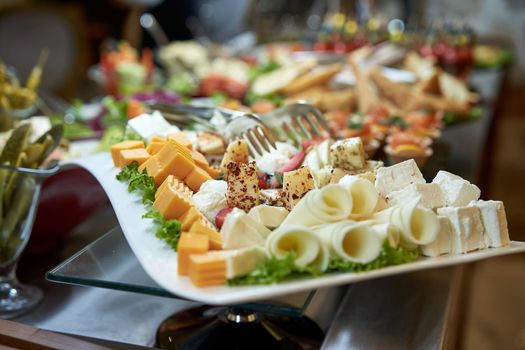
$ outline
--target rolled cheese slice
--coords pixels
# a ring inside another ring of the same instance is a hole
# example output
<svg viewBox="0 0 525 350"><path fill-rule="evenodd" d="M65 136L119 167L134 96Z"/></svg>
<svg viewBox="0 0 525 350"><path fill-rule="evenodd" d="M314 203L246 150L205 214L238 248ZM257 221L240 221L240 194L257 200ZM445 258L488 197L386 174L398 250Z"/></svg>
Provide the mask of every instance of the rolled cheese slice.
<svg viewBox="0 0 525 350"><path fill-rule="evenodd" d="M377 234L381 242L387 241L391 247L395 248L399 245L400 239L400 231L398 227L392 224L386 223L380 224L373 224L371 227L373 231Z"/></svg>
<svg viewBox="0 0 525 350"><path fill-rule="evenodd" d="M373 213L377 205L379 197L379 194L373 183L364 179L358 177L356 176L346 175L339 180L339 184L348 190L352 198L352 211L350 215L350 219L361 219L367 217Z"/></svg>
<svg viewBox="0 0 525 350"><path fill-rule="evenodd" d="M293 209L284 221L282 222L281 227L298 225L304 227L311 227L317 225L339 221L348 218L352 211L352 198L347 190L343 186L336 184L331 184L319 189L312 190L305 195Z"/></svg>
<svg viewBox="0 0 525 350"><path fill-rule="evenodd" d="M372 229L369 222L356 222L348 220L344 220L336 223L321 225L316 227L314 231L317 236L327 245L331 255L336 256L348 261L365 264L375 260L381 252L382 242L379 237Z"/></svg>
<svg viewBox="0 0 525 350"><path fill-rule="evenodd" d="M269 256L273 256L279 258L285 258L290 252L294 251L296 255L295 260L295 265L300 268L311 267L318 268L321 272L327 269L329 261L329 254L327 248L312 231L307 228L298 226L281 227L274 231L268 236L265 247Z"/></svg>
<svg viewBox="0 0 525 350"><path fill-rule="evenodd" d="M434 241L439 230L439 222L436 214L432 210L418 206L419 198L415 198L402 206L395 206L374 214L373 219L380 223L390 223L400 228L401 238L400 244L405 247L411 248L417 245L423 245L428 244Z"/></svg>
<svg viewBox="0 0 525 350"><path fill-rule="evenodd" d="M258 222L270 229L274 229L278 227L287 216L289 212L288 210L282 207L271 206L267 205L259 205L254 207L250 210L248 214Z"/></svg>

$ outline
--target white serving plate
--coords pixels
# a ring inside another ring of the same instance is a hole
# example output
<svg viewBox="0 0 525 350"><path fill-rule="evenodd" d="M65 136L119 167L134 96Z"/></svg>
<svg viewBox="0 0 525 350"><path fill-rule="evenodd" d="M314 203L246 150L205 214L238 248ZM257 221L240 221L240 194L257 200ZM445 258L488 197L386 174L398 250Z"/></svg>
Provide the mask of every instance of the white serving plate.
<svg viewBox="0 0 525 350"><path fill-rule="evenodd" d="M348 284L371 279L433 268L462 264L493 257L521 252L525 252L525 242L512 241L510 245L502 248L492 248L461 255L428 258L422 257L417 261L403 265L388 267L364 273L332 273L321 277L300 279L272 285L232 287L226 285L201 288L195 287L187 277L177 276L177 254L154 235L155 228L150 219L143 219L142 216L146 211L138 195L127 191L127 184L118 181L115 177L118 171L112 164L111 156L107 153L101 153L95 155L74 160L68 163L80 165L91 172L98 180L108 195L128 243L144 269L153 280L169 292L184 298L209 304L222 305L235 304L247 302L260 301L292 293L333 286Z"/></svg>

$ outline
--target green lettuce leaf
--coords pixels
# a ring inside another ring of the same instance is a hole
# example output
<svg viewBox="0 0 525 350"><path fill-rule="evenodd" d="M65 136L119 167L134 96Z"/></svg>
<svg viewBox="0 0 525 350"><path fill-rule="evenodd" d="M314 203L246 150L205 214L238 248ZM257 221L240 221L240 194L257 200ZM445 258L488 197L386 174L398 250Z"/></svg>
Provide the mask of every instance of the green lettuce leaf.
<svg viewBox="0 0 525 350"><path fill-rule="evenodd" d="M345 261L340 258L332 258L329 264L329 270L344 272L366 272L384 267L398 265L410 262L415 261L419 255L418 250L408 250L400 247L394 248L389 245L387 241L385 241L381 252L378 258L371 262L366 264L363 264Z"/></svg>
<svg viewBox="0 0 525 350"><path fill-rule="evenodd" d="M294 263L296 255L295 252L290 252L285 258L279 259L275 257L272 257L259 267L246 275L234 278L228 280L228 285L232 286L249 285L264 285L277 283L286 279L308 276L317 276L321 274L320 270L313 268L298 268Z"/></svg>
<svg viewBox="0 0 525 350"><path fill-rule="evenodd" d="M142 202L145 204L152 204L155 199L155 195L156 189L153 177L148 176L146 169L141 173L138 171L138 162L132 162L127 166L122 169L116 177L120 181L128 181L128 192L138 191L142 196Z"/></svg>
<svg viewBox="0 0 525 350"><path fill-rule="evenodd" d="M152 209L143 215L143 218L149 218L153 219L155 223L159 225L156 231L156 237L164 241L175 251L177 251L178 243L180 238L181 230L181 225L180 221L176 220L165 220L161 214L157 211Z"/></svg>

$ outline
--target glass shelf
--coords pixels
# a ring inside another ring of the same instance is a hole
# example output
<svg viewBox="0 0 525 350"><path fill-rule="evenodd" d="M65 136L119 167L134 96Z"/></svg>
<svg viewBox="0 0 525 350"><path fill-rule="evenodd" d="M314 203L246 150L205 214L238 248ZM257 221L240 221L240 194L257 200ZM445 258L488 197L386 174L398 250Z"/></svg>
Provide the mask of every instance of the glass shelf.
<svg viewBox="0 0 525 350"><path fill-rule="evenodd" d="M89 286L178 299L184 299L165 290L150 278L139 263L127 242L119 226L117 226L104 235L81 250L54 268L47 272L46 277L49 281L85 286ZM269 313L283 314L290 316L302 316L315 294L315 290L305 293L300 293L284 299L280 299L235 305L247 309Z"/></svg>

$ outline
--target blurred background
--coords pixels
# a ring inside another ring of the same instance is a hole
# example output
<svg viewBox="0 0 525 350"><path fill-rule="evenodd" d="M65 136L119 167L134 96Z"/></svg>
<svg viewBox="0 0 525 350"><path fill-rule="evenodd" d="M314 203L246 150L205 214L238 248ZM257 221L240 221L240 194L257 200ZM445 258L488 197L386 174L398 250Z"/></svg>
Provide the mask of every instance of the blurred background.
<svg viewBox="0 0 525 350"><path fill-rule="evenodd" d="M421 53L434 55L445 69L460 76L473 68L472 52L461 50L483 44L494 45L511 53L512 59L496 68L503 70L502 86L498 90L497 101L483 157L479 178L483 179L483 197L500 200L505 203L511 239L525 241L525 218L523 201L525 197L525 101L525 0L407 0L343 1L291 0L271 1L225 0L194 1L186 0L51 0L45 1L1 0L0 5L0 57L5 64L14 68L18 76L27 77L43 48L49 48L49 55L42 79L42 88L57 97L69 102L78 99L89 101L103 95L96 69L108 47L121 40L138 50L149 49L155 53L161 45L171 41L194 40L205 45L227 43L232 50L248 54L256 50L256 43L285 42L301 47L305 41L311 43L315 52L348 52L362 45L388 39L394 41L416 43ZM459 346L466 349L525 348L525 302L522 294L512 295L504 300L498 298L499 292L523 288L525 281L524 256L513 256L480 263L471 277L472 284L466 295ZM165 38L144 29L147 23L141 23L141 17L145 12L152 13L165 33Z"/></svg>

